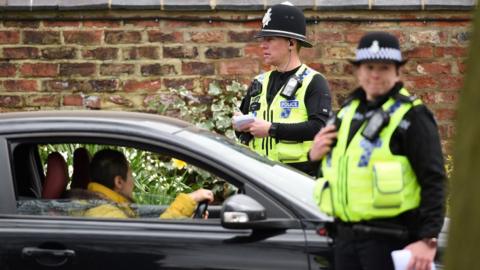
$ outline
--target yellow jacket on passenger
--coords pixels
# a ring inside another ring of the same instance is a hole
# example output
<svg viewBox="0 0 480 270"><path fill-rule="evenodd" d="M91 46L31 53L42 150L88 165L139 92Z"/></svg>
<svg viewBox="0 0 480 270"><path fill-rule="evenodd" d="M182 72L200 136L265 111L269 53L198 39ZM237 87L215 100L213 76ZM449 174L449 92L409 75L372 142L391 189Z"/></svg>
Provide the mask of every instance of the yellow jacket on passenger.
<svg viewBox="0 0 480 270"><path fill-rule="evenodd" d="M129 205L131 202L129 199L118 193L98 183L93 182L88 185L88 190L97 194L102 198L116 204L107 203L88 209L84 214L84 216L89 217L122 218L133 218L137 217L136 213L131 209ZM160 218L165 219L187 218L191 217L196 207L196 202L188 195L184 193L180 193L171 204L160 216Z"/></svg>

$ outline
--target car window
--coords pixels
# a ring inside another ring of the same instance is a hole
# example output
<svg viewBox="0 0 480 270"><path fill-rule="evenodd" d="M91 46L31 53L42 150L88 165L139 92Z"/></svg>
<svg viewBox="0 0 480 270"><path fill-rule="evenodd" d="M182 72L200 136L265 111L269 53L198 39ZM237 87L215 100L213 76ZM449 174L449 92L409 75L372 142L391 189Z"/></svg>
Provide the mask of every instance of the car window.
<svg viewBox="0 0 480 270"><path fill-rule="evenodd" d="M62 216L86 216L89 210L106 204L117 207L124 211L132 211L132 217L139 218L158 218L180 193L189 193L200 188L210 189L214 194L215 200L209 207L209 218L218 218L221 203L230 196L238 192L238 188L214 174L172 156L133 147L113 145L69 143L65 144L44 144L32 145L17 147L24 152L14 155L16 169L17 213L23 215ZM116 203L97 197L93 197L87 185L92 182L89 178L89 160L96 152L106 148L118 150L123 153L129 162L134 182L132 200L127 207L121 203ZM27 156L38 156L24 165L18 160ZM25 173L25 166L32 172L38 173ZM28 151L22 148L31 149Z"/></svg>

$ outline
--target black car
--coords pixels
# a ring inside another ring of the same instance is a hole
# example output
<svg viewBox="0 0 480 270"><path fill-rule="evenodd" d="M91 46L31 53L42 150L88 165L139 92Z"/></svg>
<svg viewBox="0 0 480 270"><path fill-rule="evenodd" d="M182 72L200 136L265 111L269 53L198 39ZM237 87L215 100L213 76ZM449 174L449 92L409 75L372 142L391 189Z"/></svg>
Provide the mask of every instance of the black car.
<svg viewBox="0 0 480 270"><path fill-rule="evenodd" d="M0 114L0 269L143 269L332 269L331 239L325 233L325 225L332 220L318 210L312 196L314 179L278 163L267 160L221 135L217 135L176 119L147 114L137 113L94 111L57 111L53 112L25 112ZM46 199L42 197L45 181L45 166L40 151L41 146L58 144L68 145L87 144L128 147L171 157L183 161L211 174L233 187L234 192L217 204L208 206L209 219L180 219L168 220L155 218L165 205L137 205L141 217L129 219L88 218L73 214L72 210L80 204L76 201L63 198Z"/></svg>

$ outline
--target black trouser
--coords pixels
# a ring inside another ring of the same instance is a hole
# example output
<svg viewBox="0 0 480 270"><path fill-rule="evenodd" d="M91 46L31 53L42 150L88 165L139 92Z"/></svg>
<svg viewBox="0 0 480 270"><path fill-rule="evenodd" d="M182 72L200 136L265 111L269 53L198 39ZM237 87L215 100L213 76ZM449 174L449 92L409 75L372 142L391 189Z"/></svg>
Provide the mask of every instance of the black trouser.
<svg viewBox="0 0 480 270"><path fill-rule="evenodd" d="M408 240L399 239L389 236L366 234L359 233L347 230L341 228L339 231L337 228L337 234L335 238L334 255L335 270L393 270L394 268L391 256L391 251L402 249L408 244Z"/></svg>

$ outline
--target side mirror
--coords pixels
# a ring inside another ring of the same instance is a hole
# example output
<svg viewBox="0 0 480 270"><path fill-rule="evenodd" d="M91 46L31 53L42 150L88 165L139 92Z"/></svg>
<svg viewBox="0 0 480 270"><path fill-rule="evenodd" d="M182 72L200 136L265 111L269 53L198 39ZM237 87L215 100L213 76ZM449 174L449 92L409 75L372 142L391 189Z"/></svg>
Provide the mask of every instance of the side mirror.
<svg viewBox="0 0 480 270"><path fill-rule="evenodd" d="M237 194L228 198L223 204L221 211L221 222L224 227L229 228L242 228L249 227L248 224L255 221L266 220L266 211L264 207L255 200L250 197L246 195L241 194Z"/></svg>
<svg viewBox="0 0 480 270"><path fill-rule="evenodd" d="M242 194L237 194L228 198L223 204L221 211L221 222L223 227L231 229L285 229L300 226L296 220L288 219L267 219L267 216L265 207L249 196Z"/></svg>

